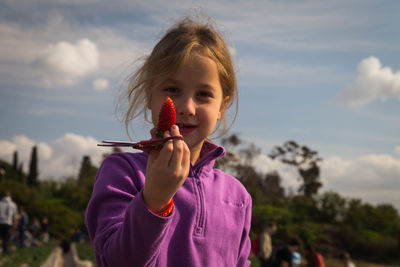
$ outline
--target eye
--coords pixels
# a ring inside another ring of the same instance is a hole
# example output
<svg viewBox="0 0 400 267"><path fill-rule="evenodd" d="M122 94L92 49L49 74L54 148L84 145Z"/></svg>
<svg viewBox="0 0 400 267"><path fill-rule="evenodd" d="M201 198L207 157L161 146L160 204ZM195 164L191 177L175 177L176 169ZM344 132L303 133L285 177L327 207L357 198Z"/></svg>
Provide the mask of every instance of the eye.
<svg viewBox="0 0 400 267"><path fill-rule="evenodd" d="M211 92L207 91L202 91L198 92L198 97L203 98L201 99L206 99L213 98L213 94Z"/></svg>
<svg viewBox="0 0 400 267"><path fill-rule="evenodd" d="M178 88L172 86L170 87L166 87L162 90L170 94L174 94L178 93L179 89L178 91Z"/></svg>

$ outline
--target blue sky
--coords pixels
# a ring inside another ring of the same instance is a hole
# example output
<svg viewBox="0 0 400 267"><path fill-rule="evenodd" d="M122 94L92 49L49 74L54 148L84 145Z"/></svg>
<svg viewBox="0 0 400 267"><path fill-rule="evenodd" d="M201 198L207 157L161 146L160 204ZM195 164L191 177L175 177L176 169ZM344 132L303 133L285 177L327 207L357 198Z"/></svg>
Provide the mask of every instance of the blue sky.
<svg viewBox="0 0 400 267"><path fill-rule="evenodd" d="M52 177L57 179L76 173L83 155L90 155L94 164L99 164L104 149L96 147L96 143L104 139L128 140L123 126L115 115L115 103L126 78L134 69L138 58L148 53L167 28L182 16L192 14L194 9L199 8L212 17L227 40L236 64L240 96L238 116L230 133L238 133L243 139L256 143L265 153L257 160L257 167L264 172L276 169L285 175L283 181L286 187L297 188L298 182L294 173L265 156L276 145L292 140L316 150L324 160L321 165L323 190L335 190L346 196L357 197L372 203L390 202L400 209L400 74L400 38L398 32L400 5L399 1L217 1L111 1L99 0L75 1L60 0L54 1L36 0L24 1L0 0L0 158L11 160L13 151L18 150L21 158L27 168L31 147L38 144L41 179ZM133 125L135 133L132 139L147 139L149 126L137 120Z"/></svg>

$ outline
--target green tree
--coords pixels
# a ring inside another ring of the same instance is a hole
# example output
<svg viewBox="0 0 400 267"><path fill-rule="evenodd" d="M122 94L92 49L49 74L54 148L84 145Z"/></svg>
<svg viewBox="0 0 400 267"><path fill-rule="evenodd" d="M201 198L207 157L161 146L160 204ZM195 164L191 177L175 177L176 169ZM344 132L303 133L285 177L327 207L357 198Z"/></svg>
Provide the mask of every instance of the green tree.
<svg viewBox="0 0 400 267"><path fill-rule="evenodd" d="M307 196L311 197L317 194L320 187L322 187L322 183L320 181L320 170L318 164L322 159L318 157L318 152L310 149L306 146L302 146L298 145L295 141L288 141L282 146L276 146L270 154L269 156L273 159L279 159L283 163L290 165L296 168L303 182L301 186L299 187L298 192L300 192Z"/></svg>
<svg viewBox="0 0 400 267"><path fill-rule="evenodd" d="M32 149L31 157L30 162L29 173L27 178L27 182L29 186L37 186L38 182L37 180L38 178L38 163L37 152L37 148L35 145Z"/></svg>
<svg viewBox="0 0 400 267"><path fill-rule="evenodd" d="M262 186L264 194L269 198L282 198L286 195L284 189L281 185L281 177L277 171L273 171L266 174L263 182L263 186Z"/></svg>
<svg viewBox="0 0 400 267"><path fill-rule="evenodd" d="M339 195L339 194L335 192L329 191L330 192L326 192L319 197L319 201L320 218L321 222L332 223L339 222L343 221L346 209L346 200Z"/></svg>
<svg viewBox="0 0 400 267"><path fill-rule="evenodd" d="M82 160L79 173L78 176L78 180L82 180L85 177L89 176L91 173L91 171L92 165L90 156L85 155Z"/></svg>
<svg viewBox="0 0 400 267"><path fill-rule="evenodd" d="M18 152L16 151L14 151L13 156L13 169L16 170L18 169Z"/></svg>
<svg viewBox="0 0 400 267"><path fill-rule="evenodd" d="M23 163L22 161L19 165L17 172L18 174L18 181L22 183L26 182L26 176L23 171Z"/></svg>

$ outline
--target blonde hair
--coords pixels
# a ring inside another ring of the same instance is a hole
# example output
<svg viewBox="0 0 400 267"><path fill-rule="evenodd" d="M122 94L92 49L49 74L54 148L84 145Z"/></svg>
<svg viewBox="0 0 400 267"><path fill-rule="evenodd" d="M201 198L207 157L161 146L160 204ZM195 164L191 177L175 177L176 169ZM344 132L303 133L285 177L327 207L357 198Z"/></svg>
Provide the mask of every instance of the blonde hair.
<svg viewBox="0 0 400 267"><path fill-rule="evenodd" d="M145 58L143 64L128 80L127 90L125 96L128 101L129 107L123 118L127 132L129 123L135 118L144 113L145 119L148 121L146 110L150 103L151 99L151 89L156 81L160 81L178 69L180 65L194 53L201 53L207 56L216 63L223 94L223 99L228 98L228 102L222 108L221 117L215 130L219 129L222 123L223 127L219 136L221 136L227 132L237 115L238 97L238 91L234 68L230 53L223 39L213 26L212 20L208 18L207 22L197 22L190 18L186 17L179 22L167 31L167 32L156 45L149 56ZM233 121L228 128L226 120L225 110L230 107L235 102L235 112Z"/></svg>

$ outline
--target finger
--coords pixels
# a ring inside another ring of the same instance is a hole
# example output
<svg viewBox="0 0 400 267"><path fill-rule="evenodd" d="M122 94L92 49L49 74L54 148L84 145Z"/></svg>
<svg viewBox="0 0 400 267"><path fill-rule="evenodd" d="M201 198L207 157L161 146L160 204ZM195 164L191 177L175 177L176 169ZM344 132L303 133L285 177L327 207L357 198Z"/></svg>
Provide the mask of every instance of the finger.
<svg viewBox="0 0 400 267"><path fill-rule="evenodd" d="M183 152L183 141L179 139L175 139L173 142L173 153L170 162L170 166L172 170L179 171L181 168L181 164ZM171 134L174 136L179 134L179 130L178 126L174 125L171 128Z"/></svg>
<svg viewBox="0 0 400 267"><path fill-rule="evenodd" d="M186 177L188 176L190 167L191 160L190 159L190 151L187 145L184 141L182 141L183 145L183 151L182 155L181 166L182 170L185 170Z"/></svg>
<svg viewBox="0 0 400 267"><path fill-rule="evenodd" d="M152 128L150 131L151 137L151 139L156 139L156 128Z"/></svg>
<svg viewBox="0 0 400 267"><path fill-rule="evenodd" d="M160 161L161 166L168 167L173 151L173 139L169 140L164 143L160 152L158 160ZM169 131L165 131L167 132L164 132L164 139L165 137L169 137L171 136Z"/></svg>

